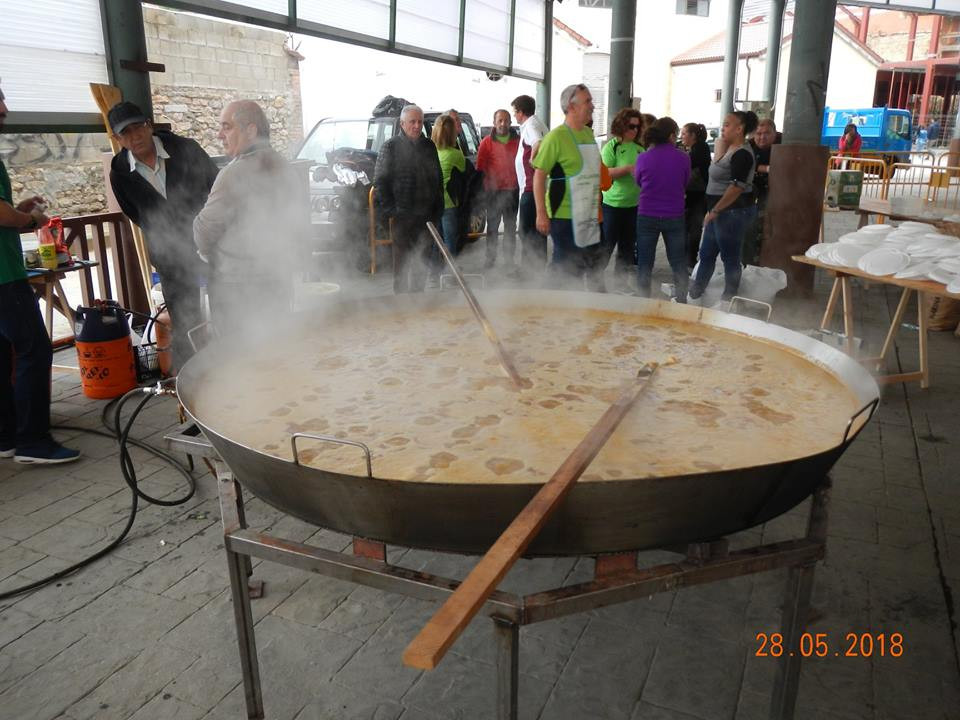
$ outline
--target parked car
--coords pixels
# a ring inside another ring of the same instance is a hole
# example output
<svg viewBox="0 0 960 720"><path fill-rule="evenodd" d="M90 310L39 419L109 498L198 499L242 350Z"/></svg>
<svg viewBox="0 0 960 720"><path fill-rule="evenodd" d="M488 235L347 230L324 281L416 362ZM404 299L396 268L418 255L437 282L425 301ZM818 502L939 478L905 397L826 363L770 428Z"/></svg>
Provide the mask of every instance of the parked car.
<svg viewBox="0 0 960 720"><path fill-rule="evenodd" d="M310 176L311 216L316 244L322 250L336 249L345 240L337 230L338 216L344 205L344 190L359 183L368 187L373 180L373 169L378 151L389 138L400 133L399 115L367 118L324 118L313 127L297 154L298 159L312 162ZM480 138L470 113L460 113L461 126L460 143L468 159L475 161ZM442 113L434 111L424 113L424 134L429 138L435 119Z"/></svg>

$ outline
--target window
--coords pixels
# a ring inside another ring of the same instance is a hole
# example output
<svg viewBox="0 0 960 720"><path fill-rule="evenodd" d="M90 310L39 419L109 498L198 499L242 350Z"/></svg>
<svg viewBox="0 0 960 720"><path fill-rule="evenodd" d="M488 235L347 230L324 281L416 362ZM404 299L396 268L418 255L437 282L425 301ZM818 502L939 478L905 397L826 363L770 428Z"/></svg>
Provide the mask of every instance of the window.
<svg viewBox="0 0 960 720"><path fill-rule="evenodd" d="M323 121L317 125L298 154L298 158L311 160L319 164L325 164L327 160L327 153L336 149L346 147L362 149L367 147L368 135L368 121L364 120L354 121Z"/></svg>
<svg viewBox="0 0 960 720"><path fill-rule="evenodd" d="M715 95L714 102L719 103L721 102L722 98L722 89L716 89L715 91Z"/></svg>
<svg viewBox="0 0 960 720"><path fill-rule="evenodd" d="M690 15L704 17L709 17L709 12L710 0L677 0L676 9L676 13L680 15Z"/></svg>

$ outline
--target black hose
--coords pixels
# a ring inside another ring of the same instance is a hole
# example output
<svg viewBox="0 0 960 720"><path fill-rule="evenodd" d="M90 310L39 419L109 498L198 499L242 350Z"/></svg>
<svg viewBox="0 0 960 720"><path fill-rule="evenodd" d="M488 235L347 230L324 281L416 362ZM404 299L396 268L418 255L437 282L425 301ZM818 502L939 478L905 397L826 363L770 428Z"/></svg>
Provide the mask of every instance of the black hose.
<svg viewBox="0 0 960 720"><path fill-rule="evenodd" d="M154 394L145 392L143 388L135 388L117 400L110 401L101 412L101 421L110 432L68 425L55 426L55 429L78 431L116 439L119 445L121 468L124 479L131 492L131 508L126 524L117 537L106 546L92 555L47 577L16 589L0 593L1 601L45 586L71 574L103 557L120 545L131 529L137 515L140 499L153 504L169 507L184 504L192 498L196 490L196 480L189 470L173 455L138 439L130 437L130 432L138 416ZM138 447L167 462L185 477L189 489L183 497L172 500L162 500L151 496L139 489L136 473L128 450L127 445ZM124 405L137 394L144 395L121 429L121 415ZM108 415L115 406L115 412L111 422Z"/></svg>

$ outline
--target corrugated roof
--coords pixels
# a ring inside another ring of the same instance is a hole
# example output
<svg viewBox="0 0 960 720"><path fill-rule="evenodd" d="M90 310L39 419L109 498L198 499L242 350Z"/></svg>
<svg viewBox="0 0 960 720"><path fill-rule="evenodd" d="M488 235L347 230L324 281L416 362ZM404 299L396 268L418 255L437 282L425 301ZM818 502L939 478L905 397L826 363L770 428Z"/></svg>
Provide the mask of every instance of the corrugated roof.
<svg viewBox="0 0 960 720"><path fill-rule="evenodd" d="M671 65L686 65L720 61L724 59L726 52L726 32L721 32L671 59ZM758 21L741 25L740 50L740 59L760 56L767 51L768 22ZM835 31L877 63L881 63L885 60L869 47L860 41L848 30L839 23L835 21ZM782 35L782 43L788 42L792 34L793 17L792 13L785 14Z"/></svg>
<svg viewBox="0 0 960 720"><path fill-rule="evenodd" d="M726 32L721 32L680 54L672 58L671 65L693 64L723 60L726 53ZM739 58L756 57L764 53L767 47L768 22L752 22L741 26L740 49ZM784 19L783 34L784 40L792 31L793 15L786 15Z"/></svg>

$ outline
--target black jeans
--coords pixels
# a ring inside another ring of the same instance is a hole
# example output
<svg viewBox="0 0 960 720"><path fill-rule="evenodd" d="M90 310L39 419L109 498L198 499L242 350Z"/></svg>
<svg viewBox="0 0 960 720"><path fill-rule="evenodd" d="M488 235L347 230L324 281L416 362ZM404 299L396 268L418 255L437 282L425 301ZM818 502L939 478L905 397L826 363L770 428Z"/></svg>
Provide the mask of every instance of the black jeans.
<svg viewBox="0 0 960 720"><path fill-rule="evenodd" d="M197 268L191 268L185 263L171 263L160 261L153 261L160 277L165 304L169 312L172 325L172 357L174 366L178 371L194 352L187 336L188 331L203 323L203 317L200 290L200 285L197 279Z"/></svg>
<svg viewBox="0 0 960 720"><path fill-rule="evenodd" d="M415 217L408 215L399 215L394 217L392 236L393 242L394 278L394 293L421 292L425 290L429 268L437 266L433 254L434 242L426 229L426 223L429 218ZM434 224L439 227L441 224L438 219L433 219Z"/></svg>
<svg viewBox="0 0 960 720"><path fill-rule="evenodd" d="M703 223L706 213L706 204L705 193L687 193L684 218L685 222L687 264L692 269L697 262L701 238L703 231Z"/></svg>
<svg viewBox="0 0 960 720"><path fill-rule="evenodd" d="M515 253L517 220L519 197L517 189L491 191L487 193L486 262L486 267L491 267L495 264L497 255L497 245L499 229L502 217L504 227L503 248L506 263L511 266L515 261Z"/></svg>
<svg viewBox="0 0 960 720"><path fill-rule="evenodd" d="M0 447L7 449L15 446L19 452L29 451L30 447L49 439L50 421L50 372L52 361L52 348L36 298L26 279L0 284ZM11 385L12 357L15 353L15 379Z"/></svg>
<svg viewBox="0 0 960 720"><path fill-rule="evenodd" d="M547 262L547 238L536 230L536 207L533 191L526 191L521 194L519 202L519 232L521 243L521 264L525 270L532 274L539 274L545 270Z"/></svg>
<svg viewBox="0 0 960 720"><path fill-rule="evenodd" d="M616 250L615 271L620 275L632 272L636 262L637 252L636 247L637 207L615 207L603 203L601 207L603 220L603 241L607 260Z"/></svg>

